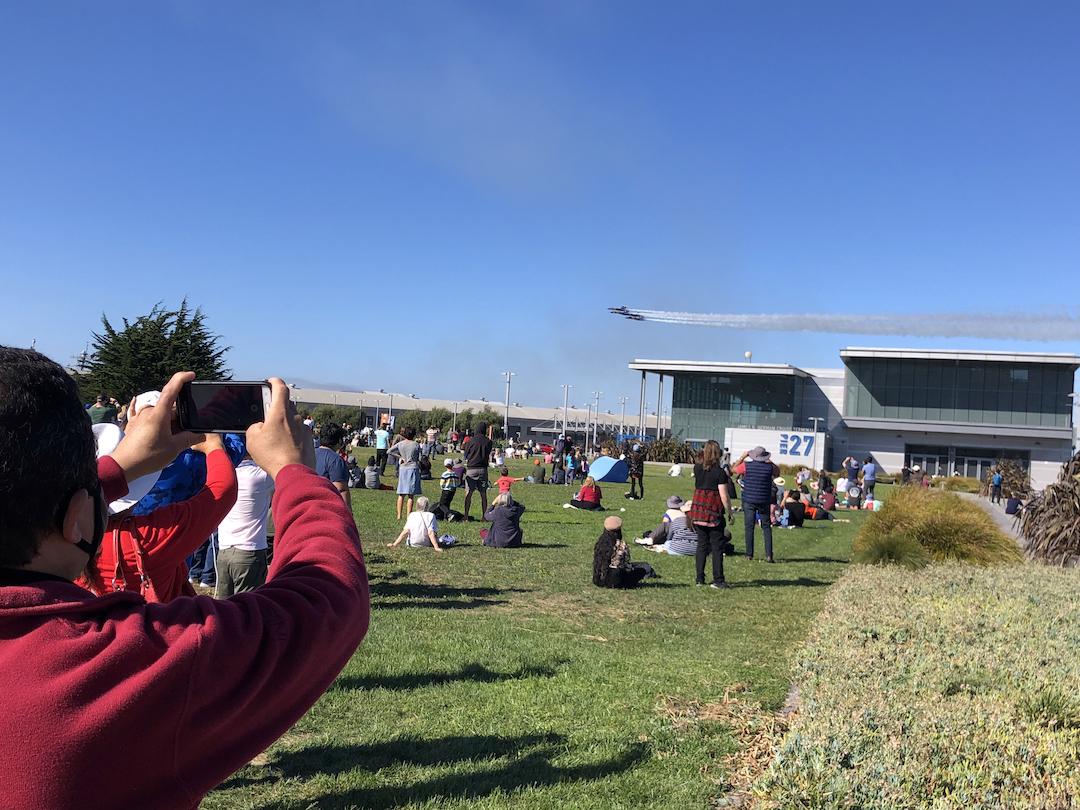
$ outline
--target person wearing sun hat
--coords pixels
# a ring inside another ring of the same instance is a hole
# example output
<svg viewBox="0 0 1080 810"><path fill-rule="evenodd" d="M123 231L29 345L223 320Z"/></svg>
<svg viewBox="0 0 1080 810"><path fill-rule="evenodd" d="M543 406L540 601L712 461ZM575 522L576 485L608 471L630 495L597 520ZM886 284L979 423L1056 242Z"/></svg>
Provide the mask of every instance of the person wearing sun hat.
<svg viewBox="0 0 1080 810"><path fill-rule="evenodd" d="M672 495L667 498L665 511L662 516L660 524L650 532L642 537L635 539L635 544L647 546L659 546L666 542L669 529L673 521L680 520L685 520L685 512L680 508L684 506L684 501L679 495Z"/></svg>
<svg viewBox="0 0 1080 810"><path fill-rule="evenodd" d="M774 483L773 479L779 476L779 469L772 463L770 453L761 446L757 446L750 451L745 462L745 471L742 478L742 502L744 513L744 529L747 558L752 560L754 556L754 536L755 526L760 522L765 545L766 562L774 562L770 504L773 500L771 494Z"/></svg>
<svg viewBox="0 0 1080 810"><path fill-rule="evenodd" d="M599 587L619 589L635 588L643 578L656 575L651 565L631 562L629 550L622 537L622 519L617 516L609 516L604 521L604 530L594 547L593 574L593 584Z"/></svg>

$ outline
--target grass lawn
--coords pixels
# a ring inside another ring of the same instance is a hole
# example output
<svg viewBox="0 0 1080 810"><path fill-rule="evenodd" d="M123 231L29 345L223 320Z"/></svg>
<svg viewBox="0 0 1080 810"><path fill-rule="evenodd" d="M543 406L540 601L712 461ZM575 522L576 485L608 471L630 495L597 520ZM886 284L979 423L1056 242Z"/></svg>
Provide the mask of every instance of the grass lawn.
<svg viewBox="0 0 1080 810"><path fill-rule="evenodd" d="M372 620L368 637L334 685L277 745L207 797L204 808L662 807L703 808L722 791L719 759L736 748L730 729L716 724L672 725L659 709L663 698L711 702L736 683L749 688L743 696L773 709L781 705L789 685L792 659L831 584L847 567L853 535L866 514L837 513L852 523L816 522L801 530L775 531L777 565L728 557L725 565L730 591L694 587L693 558L670 557L633 546L634 559L651 563L663 577L632 591L604 591L591 585L592 550L604 515L561 508L572 492L567 487L518 483L513 494L528 507L523 523L527 548L494 550L480 545L481 522L443 526L458 537L460 546L443 553L385 546L398 532L392 492L353 491L353 506L364 545L372 588ZM603 485L606 506L624 518L628 540L656 524L668 494L692 495L692 478L665 478L662 468L648 465L645 501L625 501L626 485ZM743 549L742 516L736 513L735 546ZM424 482L424 493L437 500L437 482ZM528 464L515 462L511 474L524 475ZM453 506L460 510L464 493L458 492Z"/></svg>

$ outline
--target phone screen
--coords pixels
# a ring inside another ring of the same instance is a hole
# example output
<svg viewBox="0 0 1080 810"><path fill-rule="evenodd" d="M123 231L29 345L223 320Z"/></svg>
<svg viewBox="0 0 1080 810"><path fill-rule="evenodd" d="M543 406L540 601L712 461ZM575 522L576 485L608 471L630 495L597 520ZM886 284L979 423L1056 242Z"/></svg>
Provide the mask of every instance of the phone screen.
<svg viewBox="0 0 1080 810"><path fill-rule="evenodd" d="M253 424L264 420L264 393L268 399L269 384L262 382L202 382L196 381L185 385L181 393L178 409L181 429L197 432L243 432Z"/></svg>

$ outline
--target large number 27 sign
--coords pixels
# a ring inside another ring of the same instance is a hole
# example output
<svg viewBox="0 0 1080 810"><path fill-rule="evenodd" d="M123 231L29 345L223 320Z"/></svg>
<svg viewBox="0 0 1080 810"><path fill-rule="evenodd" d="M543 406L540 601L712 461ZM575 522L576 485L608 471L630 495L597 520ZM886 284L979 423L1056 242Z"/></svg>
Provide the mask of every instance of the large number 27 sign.
<svg viewBox="0 0 1080 810"><path fill-rule="evenodd" d="M791 456L810 456L812 452L815 440L815 435L810 435L790 434L782 433L780 437L779 454Z"/></svg>

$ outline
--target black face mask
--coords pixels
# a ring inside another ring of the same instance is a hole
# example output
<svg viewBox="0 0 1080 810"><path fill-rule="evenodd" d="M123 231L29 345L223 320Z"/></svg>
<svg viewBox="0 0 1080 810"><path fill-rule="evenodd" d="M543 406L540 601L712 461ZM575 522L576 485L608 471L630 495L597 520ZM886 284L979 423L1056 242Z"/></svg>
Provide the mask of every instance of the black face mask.
<svg viewBox="0 0 1080 810"><path fill-rule="evenodd" d="M100 483L96 483L93 488L87 488L88 492L93 499L95 508L93 537L89 539L85 538L74 544L89 556L90 561L94 560L103 541L108 513L108 506L105 502Z"/></svg>

